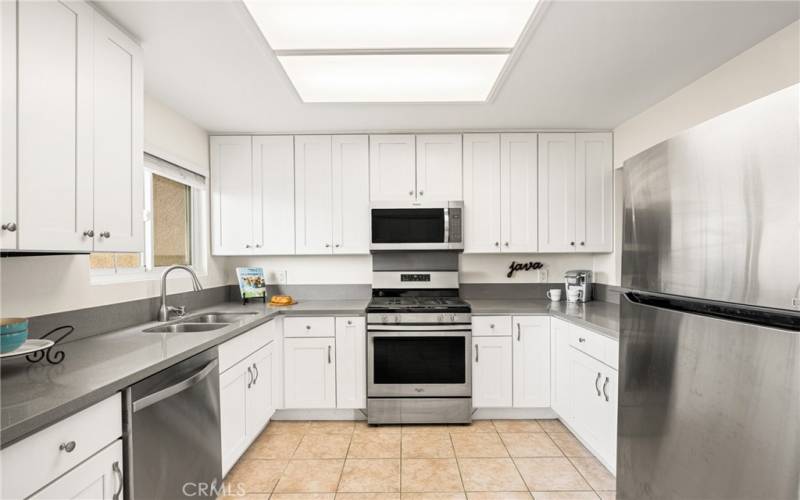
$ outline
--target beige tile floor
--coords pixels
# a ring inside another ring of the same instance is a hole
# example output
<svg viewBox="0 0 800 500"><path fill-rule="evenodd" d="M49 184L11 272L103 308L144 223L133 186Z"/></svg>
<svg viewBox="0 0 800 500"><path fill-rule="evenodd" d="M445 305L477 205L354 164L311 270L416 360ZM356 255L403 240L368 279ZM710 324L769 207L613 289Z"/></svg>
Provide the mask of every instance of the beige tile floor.
<svg viewBox="0 0 800 500"><path fill-rule="evenodd" d="M484 420L465 426L390 426L370 427L364 422L317 421L309 422L274 421L270 423L226 477L226 483L230 490L247 494L230 497L246 500L581 500L615 499L615 477L557 420Z"/></svg>

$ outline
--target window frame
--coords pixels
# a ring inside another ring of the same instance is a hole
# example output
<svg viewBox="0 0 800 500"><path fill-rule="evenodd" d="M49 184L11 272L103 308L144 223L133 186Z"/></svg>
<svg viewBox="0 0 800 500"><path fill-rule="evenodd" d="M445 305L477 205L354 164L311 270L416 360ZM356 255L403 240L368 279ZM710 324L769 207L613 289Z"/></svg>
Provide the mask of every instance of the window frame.
<svg viewBox="0 0 800 500"><path fill-rule="evenodd" d="M141 253L142 266L138 268L90 269L91 285L98 285L115 283L159 280L167 266L154 267L153 224L152 208L153 196L153 174L158 175L188 186L190 190L190 215L191 261L189 265L199 277L206 276L208 267L208 236L209 226L208 179L195 173L203 182L193 183L172 174L145 159L143 172L144 180L144 210L143 214L144 234L144 249ZM180 279L186 276L173 273L168 279Z"/></svg>

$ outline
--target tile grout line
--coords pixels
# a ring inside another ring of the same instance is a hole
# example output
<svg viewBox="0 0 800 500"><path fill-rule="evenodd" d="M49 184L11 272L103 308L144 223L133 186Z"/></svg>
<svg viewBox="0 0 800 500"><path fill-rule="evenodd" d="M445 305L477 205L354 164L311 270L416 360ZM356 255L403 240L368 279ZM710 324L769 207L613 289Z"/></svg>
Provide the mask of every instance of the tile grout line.
<svg viewBox="0 0 800 500"><path fill-rule="evenodd" d="M448 428L448 435L450 439L450 443L453 450L454 457L456 461L456 464L459 475L460 482L462 487L462 491L466 500L467 495L466 488L464 482L462 473L460 467L460 463L458 455L455 449L455 446L453 440L453 434Z"/></svg>

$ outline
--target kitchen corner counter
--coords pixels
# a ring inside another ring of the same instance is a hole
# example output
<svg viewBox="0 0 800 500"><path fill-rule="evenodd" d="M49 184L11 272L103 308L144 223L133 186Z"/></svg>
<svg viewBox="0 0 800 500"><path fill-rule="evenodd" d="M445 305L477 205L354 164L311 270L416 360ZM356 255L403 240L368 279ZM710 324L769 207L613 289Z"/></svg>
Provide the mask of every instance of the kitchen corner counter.
<svg viewBox="0 0 800 500"><path fill-rule="evenodd" d="M472 307L473 316L488 315L550 315L607 336L618 341L620 328L619 315L619 304L597 301L592 301L585 303L567 303L563 301L554 303L548 300L494 299L466 299Z"/></svg>
<svg viewBox="0 0 800 500"><path fill-rule="evenodd" d="M364 315L368 300L316 300L302 301L293 306L270 307L260 303L243 304L236 302L228 302L189 312L187 316L211 312L251 312L256 313L218 330L202 332L172 333L145 333L141 331L161 323L152 322L85 338L57 346L65 355L64 361L57 365L50 365L45 362L30 364L23 357L4 360L0 366L0 423L0 449L7 446L82 409L86 408L139 381L187 358L218 345L278 316L349 316Z"/></svg>

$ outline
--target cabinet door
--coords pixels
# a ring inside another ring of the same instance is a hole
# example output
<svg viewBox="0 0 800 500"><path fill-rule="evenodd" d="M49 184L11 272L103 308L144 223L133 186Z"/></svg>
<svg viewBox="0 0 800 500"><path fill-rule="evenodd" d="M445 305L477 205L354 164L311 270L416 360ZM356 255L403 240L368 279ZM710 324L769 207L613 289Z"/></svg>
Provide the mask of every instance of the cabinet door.
<svg viewBox="0 0 800 500"><path fill-rule="evenodd" d="M550 407L550 318L545 316L517 316L513 318L514 327L513 356L513 407Z"/></svg>
<svg viewBox="0 0 800 500"><path fill-rule="evenodd" d="M248 363L247 358L224 372L220 376L220 411L222 462L223 475L227 473L250 444L250 437L247 430L253 426L248 425L249 420L248 409L248 393L253 377L252 369Z"/></svg>
<svg viewBox="0 0 800 500"><path fill-rule="evenodd" d="M0 140L0 223L6 227L0 230L0 250L15 250L17 246L17 234L16 230L17 218L17 41L16 36L17 2L0 2L0 129L2 133Z"/></svg>
<svg viewBox="0 0 800 500"><path fill-rule="evenodd" d="M576 432L595 452L599 451L602 438L603 420L603 409L602 390L604 365L585 354L570 347L570 391L572 405L570 411L573 427Z"/></svg>
<svg viewBox="0 0 800 500"><path fill-rule="evenodd" d="M500 251L501 229L501 201L500 134L464 134L463 139L463 179L464 191L465 253L495 253Z"/></svg>
<svg viewBox="0 0 800 500"><path fill-rule="evenodd" d="M610 133L578 133L576 137L576 245L577 251L594 252L611 252L613 248L613 187L612 138Z"/></svg>
<svg viewBox="0 0 800 500"><path fill-rule="evenodd" d="M216 255L247 255L253 253L253 222L254 202L252 155L252 140L250 136L214 136L210 138L211 200L212 252Z"/></svg>
<svg viewBox="0 0 800 500"><path fill-rule="evenodd" d="M18 246L19 250L90 251L94 241L83 233L93 228L92 129L92 91L93 9L83 1L68 2L18 2L17 34L18 50L17 180Z"/></svg>
<svg viewBox="0 0 800 500"><path fill-rule="evenodd" d="M143 94L142 55L140 47L99 13L95 13L94 36L94 237L94 250L101 252L112 251L139 252L144 250L143 187Z"/></svg>
<svg viewBox="0 0 800 500"><path fill-rule="evenodd" d="M416 136L416 151L417 199L423 201L440 201L459 200L463 199L462 190L462 136L458 134L432 134Z"/></svg>
<svg viewBox="0 0 800 500"><path fill-rule="evenodd" d="M415 139L413 135L370 135L370 201L407 201L416 200Z"/></svg>
<svg viewBox="0 0 800 500"><path fill-rule="evenodd" d="M294 195L294 144L292 136L255 136L252 140L254 199L254 238L256 254L271 255L293 254L295 242Z"/></svg>
<svg viewBox="0 0 800 500"><path fill-rule="evenodd" d="M275 361L274 343L270 343L257 351L246 360L252 371L252 382L247 393L246 402L248 419L247 424L248 441L252 441L259 435L268 422L274 412L274 403L272 377L273 365Z"/></svg>
<svg viewBox="0 0 800 500"><path fill-rule="evenodd" d="M601 419L599 431L599 446L598 451L603 462L610 468L612 473L616 473L617 437L618 397L618 374L616 370L606 368L603 374L603 380L601 384L601 391L603 395L601 402L602 409L599 415Z"/></svg>
<svg viewBox="0 0 800 500"><path fill-rule="evenodd" d="M285 408L292 409L320 409L336 407L336 391L335 338L285 338L284 343L284 354Z"/></svg>
<svg viewBox="0 0 800 500"><path fill-rule="evenodd" d="M551 342L551 357L550 361L551 373L551 406L556 413L569 424L572 425L572 418L569 412L571 398L569 376L570 362L568 356L569 352L570 324L555 318L551 318L550 322Z"/></svg>
<svg viewBox="0 0 800 500"><path fill-rule="evenodd" d="M538 248L537 215L538 211L537 200L537 133L501 134L501 190L502 210L501 214L502 252L536 252Z"/></svg>
<svg viewBox="0 0 800 500"><path fill-rule="evenodd" d="M539 135L538 169L539 181L539 252L571 252L575 250L575 225L576 221L575 186L575 133L548 133Z"/></svg>
<svg viewBox="0 0 800 500"><path fill-rule="evenodd" d="M369 254L370 221L369 202L369 155L368 136L364 135L333 136L332 180L333 184L333 252L337 254Z"/></svg>
<svg viewBox="0 0 800 500"><path fill-rule="evenodd" d="M78 500L110 500L114 498L123 498L123 462L122 441L118 439L101 451L79 465L30 498L39 499Z"/></svg>
<svg viewBox="0 0 800 500"><path fill-rule="evenodd" d="M337 408L351 409L361 409L366 408L366 335L364 317L336 317L336 380Z"/></svg>
<svg viewBox="0 0 800 500"><path fill-rule="evenodd" d="M473 337L472 369L473 401L473 406L477 408L499 407L507 408L512 406L512 337Z"/></svg>
<svg viewBox="0 0 800 500"><path fill-rule="evenodd" d="M332 173L331 156L332 138L328 134L318 136L295 136L295 231L296 237L295 248L296 254L332 254Z"/></svg>

